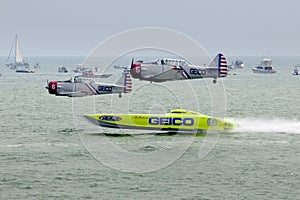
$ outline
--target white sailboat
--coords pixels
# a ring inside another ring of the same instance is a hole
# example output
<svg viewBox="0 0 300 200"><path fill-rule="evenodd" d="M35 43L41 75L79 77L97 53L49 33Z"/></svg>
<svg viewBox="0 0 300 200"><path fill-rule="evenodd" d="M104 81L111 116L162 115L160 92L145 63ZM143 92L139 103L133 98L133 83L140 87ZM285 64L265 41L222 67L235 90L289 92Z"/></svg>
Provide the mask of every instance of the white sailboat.
<svg viewBox="0 0 300 200"><path fill-rule="evenodd" d="M6 66L13 70L16 70L16 72L25 73L34 73L34 71L30 69L29 63L25 62L25 61L22 56L19 48L19 44L17 34L13 42L12 46L10 50L9 57L8 55ZM11 55L13 47L15 48L15 53L14 62L9 62Z"/></svg>

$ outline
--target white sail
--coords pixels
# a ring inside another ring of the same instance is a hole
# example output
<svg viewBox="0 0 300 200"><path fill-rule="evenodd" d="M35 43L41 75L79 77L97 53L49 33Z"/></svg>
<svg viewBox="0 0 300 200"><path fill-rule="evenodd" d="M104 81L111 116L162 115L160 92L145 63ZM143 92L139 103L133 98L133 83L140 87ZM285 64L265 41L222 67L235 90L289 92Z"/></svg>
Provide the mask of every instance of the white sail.
<svg viewBox="0 0 300 200"><path fill-rule="evenodd" d="M7 61L6 66L13 70L16 70L16 72L25 73L34 73L34 71L30 69L30 67L28 63L24 61L24 60L21 54L19 46L19 42L17 36L17 34L15 38L15 39L10 50L10 52ZM9 64L9 61L13 47L15 47L15 57L14 62L10 62Z"/></svg>
<svg viewBox="0 0 300 200"><path fill-rule="evenodd" d="M19 44L18 39L16 34L15 45L15 62L18 63L24 63L24 61L21 54L19 47Z"/></svg>

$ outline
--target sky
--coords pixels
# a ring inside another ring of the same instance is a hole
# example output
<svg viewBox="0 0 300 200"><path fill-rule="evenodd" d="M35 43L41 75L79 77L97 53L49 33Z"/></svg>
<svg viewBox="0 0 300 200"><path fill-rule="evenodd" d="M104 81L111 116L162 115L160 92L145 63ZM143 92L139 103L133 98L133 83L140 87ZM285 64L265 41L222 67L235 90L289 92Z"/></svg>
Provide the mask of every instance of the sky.
<svg viewBox="0 0 300 200"><path fill-rule="evenodd" d="M98 44L113 35L129 29L147 27L161 27L175 30L187 35L195 40L204 47L211 56L219 52L234 56L250 56L254 55L261 56L267 55L276 56L300 56L300 27L299 23L300 17L300 1L296 0L275 1L267 0L253 0L249 1L241 0L162 0L111 0L107 1L101 0L87 0L83 1L67 0L0 0L0 56L7 56L15 35L18 34L21 50L24 57L29 56L85 56Z"/></svg>

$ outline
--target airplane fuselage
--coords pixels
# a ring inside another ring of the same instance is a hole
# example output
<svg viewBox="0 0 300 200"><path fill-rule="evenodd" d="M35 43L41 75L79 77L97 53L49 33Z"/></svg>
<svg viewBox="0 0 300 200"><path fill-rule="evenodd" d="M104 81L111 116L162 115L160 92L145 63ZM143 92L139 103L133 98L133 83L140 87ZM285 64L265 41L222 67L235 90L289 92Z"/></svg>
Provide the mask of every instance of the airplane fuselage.
<svg viewBox="0 0 300 200"><path fill-rule="evenodd" d="M155 75L166 71L167 70L173 69L177 67L177 66L163 65L150 65L146 67L152 68L151 69L151 73L149 70L142 70L141 75L141 80L150 80L154 82L162 82L170 80L185 80L192 79L213 78L218 78L218 68L209 68L190 65L188 65L178 66L179 69L176 69L179 77L178 79L174 79L173 77L166 77L165 79L161 78L155 78Z"/></svg>
<svg viewBox="0 0 300 200"><path fill-rule="evenodd" d="M105 94L120 93L124 92L124 87L115 85L96 83L97 82L91 83L90 82L84 83L75 83L61 82L57 82L57 88L55 94L55 95L60 96L73 96L71 97L78 96L97 95Z"/></svg>

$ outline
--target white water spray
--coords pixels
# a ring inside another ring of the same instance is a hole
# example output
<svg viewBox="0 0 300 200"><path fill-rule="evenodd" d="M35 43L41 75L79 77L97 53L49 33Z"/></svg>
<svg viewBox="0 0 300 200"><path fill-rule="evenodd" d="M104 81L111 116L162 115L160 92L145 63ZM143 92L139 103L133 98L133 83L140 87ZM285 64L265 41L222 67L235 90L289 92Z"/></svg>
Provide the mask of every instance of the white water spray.
<svg viewBox="0 0 300 200"><path fill-rule="evenodd" d="M296 120L282 119L267 119L248 118L244 118L240 119L232 119L231 121L237 124L237 127L232 131L241 133L244 132L265 133L283 133L300 134L300 121Z"/></svg>

